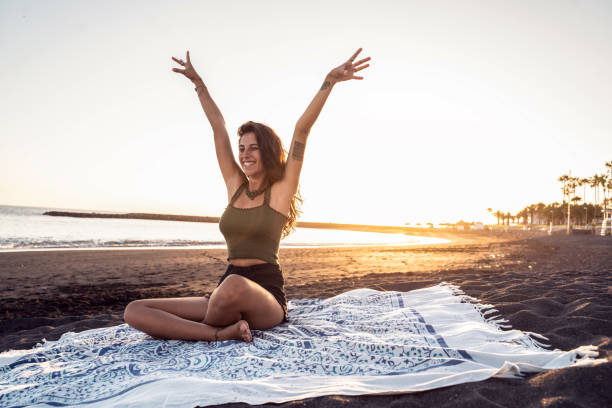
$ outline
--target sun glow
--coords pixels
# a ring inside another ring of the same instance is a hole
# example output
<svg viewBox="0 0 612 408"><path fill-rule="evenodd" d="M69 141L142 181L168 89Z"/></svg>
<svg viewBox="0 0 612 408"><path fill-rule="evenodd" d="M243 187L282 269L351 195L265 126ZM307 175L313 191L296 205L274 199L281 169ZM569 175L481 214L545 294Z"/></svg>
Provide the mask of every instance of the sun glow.
<svg viewBox="0 0 612 408"><path fill-rule="evenodd" d="M249 119L272 125L288 149L295 123L320 86L325 74L360 46L372 60L363 80L337 84L312 131L306 149L301 185L304 200L302 220L396 225L465 220L495 221L487 212L488 207L517 211L529 203L561 201L557 177L571 168L577 174L592 174L612 150L610 84L606 79L612 61L608 49L610 4L563 4L539 9L524 1L493 5L445 3L445 7L383 1L376 5L333 2L322 15L317 5L298 5L281 2L240 3L241 14L233 13L234 5L204 3L175 4L153 3L143 11L137 4L99 4L3 2L0 6L2 56L20 64L4 63L0 107L7 115L0 125L3 157L0 172L14 176L0 179L0 204L219 216L227 203L227 194L216 160L211 131L190 83L171 71L173 55L181 58L187 49L224 115L235 150L237 146L236 128Z"/></svg>

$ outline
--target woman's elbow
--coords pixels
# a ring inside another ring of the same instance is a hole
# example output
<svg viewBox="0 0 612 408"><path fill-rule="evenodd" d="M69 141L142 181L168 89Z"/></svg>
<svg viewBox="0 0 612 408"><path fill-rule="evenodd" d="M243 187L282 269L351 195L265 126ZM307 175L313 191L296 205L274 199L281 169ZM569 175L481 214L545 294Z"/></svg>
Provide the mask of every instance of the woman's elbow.
<svg viewBox="0 0 612 408"><path fill-rule="evenodd" d="M301 138L306 139L310 132L311 127L304 124L302 124L298 122L295 127L294 132L294 136L297 136Z"/></svg>

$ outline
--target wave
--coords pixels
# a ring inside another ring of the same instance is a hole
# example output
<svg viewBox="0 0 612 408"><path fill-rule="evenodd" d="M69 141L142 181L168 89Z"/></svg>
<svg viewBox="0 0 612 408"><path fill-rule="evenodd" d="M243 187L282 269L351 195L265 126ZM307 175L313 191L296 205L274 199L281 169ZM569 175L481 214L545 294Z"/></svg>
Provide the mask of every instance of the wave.
<svg viewBox="0 0 612 408"><path fill-rule="evenodd" d="M77 240L67 241L63 240L41 239L5 238L0 240L0 250L22 249L50 249L54 248L59 249L88 248L138 248L161 247L200 247L204 246L209 247L225 247L225 242L219 241L169 240L111 240L107 241L103 240Z"/></svg>

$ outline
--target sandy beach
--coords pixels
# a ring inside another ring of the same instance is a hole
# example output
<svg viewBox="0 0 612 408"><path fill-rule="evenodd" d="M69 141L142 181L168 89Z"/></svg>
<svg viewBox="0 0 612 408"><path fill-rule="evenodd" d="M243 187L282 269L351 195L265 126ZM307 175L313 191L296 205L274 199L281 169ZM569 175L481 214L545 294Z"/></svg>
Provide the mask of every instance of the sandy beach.
<svg viewBox="0 0 612 408"><path fill-rule="evenodd" d="M328 297L359 287L405 291L430 286L445 281L457 285L469 295L494 305L515 329L539 333L549 338L551 347L566 350L589 344L600 346L600 357L608 358L608 363L588 368L573 367L530 376L520 380L493 379L420 393L389 396L330 396L270 405L288 407L430 407L507 407L602 407L612 403L612 393L609 382L612 377L612 344L612 238L587 235L536 235L477 233L445 234L451 243L424 246L312 248L281 249L280 258L286 281L288 299ZM132 300L150 297L200 296L210 294L226 266L226 250L84 250L80 251L42 251L0 253L0 288L3 298L0 308L0 350L31 348L42 339L55 340L63 333L121 324L123 307ZM248 404L227 404L223 407L242 407Z"/></svg>

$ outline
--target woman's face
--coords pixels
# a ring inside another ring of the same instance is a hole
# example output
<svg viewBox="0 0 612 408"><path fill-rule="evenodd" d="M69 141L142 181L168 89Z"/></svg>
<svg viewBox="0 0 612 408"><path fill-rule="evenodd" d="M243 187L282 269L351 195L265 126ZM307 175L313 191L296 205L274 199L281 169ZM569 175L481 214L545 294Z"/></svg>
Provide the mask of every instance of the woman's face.
<svg viewBox="0 0 612 408"><path fill-rule="evenodd" d="M241 167L247 177L252 177L260 174L264 172L264 169L259 148L255 134L251 132L242 135L239 141L239 159Z"/></svg>

